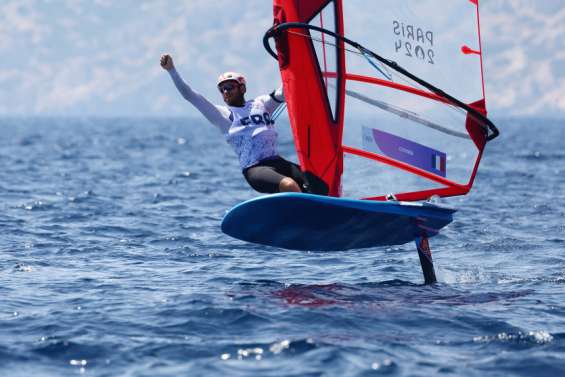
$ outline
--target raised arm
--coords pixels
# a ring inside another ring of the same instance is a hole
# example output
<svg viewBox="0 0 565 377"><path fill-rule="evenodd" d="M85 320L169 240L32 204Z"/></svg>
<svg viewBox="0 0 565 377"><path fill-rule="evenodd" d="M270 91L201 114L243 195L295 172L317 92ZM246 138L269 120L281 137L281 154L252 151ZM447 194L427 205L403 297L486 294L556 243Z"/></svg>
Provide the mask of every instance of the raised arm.
<svg viewBox="0 0 565 377"><path fill-rule="evenodd" d="M271 113L279 106L283 103L285 102L282 85L280 87L272 92L268 95L262 96L263 99L264 97L264 102L266 110L270 113Z"/></svg>
<svg viewBox="0 0 565 377"><path fill-rule="evenodd" d="M219 128L224 134L228 130L231 124L230 116L232 115L229 109L223 106L217 106L208 101L204 96L192 90L192 89L182 78L176 70L171 56L167 54L161 56L160 64L168 72L181 95L189 102L198 109L199 112L211 123Z"/></svg>

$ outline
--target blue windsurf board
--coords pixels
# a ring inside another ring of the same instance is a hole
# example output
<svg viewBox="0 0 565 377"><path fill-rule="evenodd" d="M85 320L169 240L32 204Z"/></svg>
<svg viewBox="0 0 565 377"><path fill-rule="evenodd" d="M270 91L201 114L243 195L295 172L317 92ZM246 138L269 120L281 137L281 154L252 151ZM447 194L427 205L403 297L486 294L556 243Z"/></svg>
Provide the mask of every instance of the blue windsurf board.
<svg viewBox="0 0 565 377"><path fill-rule="evenodd" d="M223 219L221 227L224 233L238 239L254 243L290 249L320 251L343 250L391 245L399 245L414 241L418 237L432 237L453 220L452 215L456 209L429 203L359 200L298 193L280 193L253 198L237 205L230 210Z"/></svg>

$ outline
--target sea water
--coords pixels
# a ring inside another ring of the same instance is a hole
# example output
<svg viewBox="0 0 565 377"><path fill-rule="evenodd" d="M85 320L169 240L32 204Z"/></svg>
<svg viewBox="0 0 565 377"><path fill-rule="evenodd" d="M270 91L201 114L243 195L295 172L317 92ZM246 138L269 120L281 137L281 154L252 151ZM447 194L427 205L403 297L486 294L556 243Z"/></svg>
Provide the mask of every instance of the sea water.
<svg viewBox="0 0 565 377"><path fill-rule="evenodd" d="M454 222L431 241L439 283L425 287L414 245L326 253L289 251L241 242L222 234L219 226L224 213L235 204L257 195L246 186L234 155L218 131L201 120L154 118L1 118L0 123L0 376L9 376L363 376L382 375L399 376L564 376L565 368L565 127L562 121L538 119L498 119L501 136L489 144L471 195L444 201L458 208ZM283 124L280 152L292 158L293 146Z"/></svg>

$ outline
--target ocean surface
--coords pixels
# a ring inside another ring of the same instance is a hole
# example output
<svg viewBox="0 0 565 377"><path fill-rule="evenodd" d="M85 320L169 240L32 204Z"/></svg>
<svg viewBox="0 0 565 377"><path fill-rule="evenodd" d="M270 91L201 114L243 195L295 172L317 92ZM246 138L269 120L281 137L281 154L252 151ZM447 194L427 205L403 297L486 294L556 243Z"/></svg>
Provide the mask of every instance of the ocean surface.
<svg viewBox="0 0 565 377"><path fill-rule="evenodd" d="M497 120L502 136L489 144L471 195L445 201L459 209L452 224L431 241L439 283L425 287L414 245L326 253L292 251L250 244L229 238L220 231L220 221L229 208L256 195L243 181L235 156L217 131L199 120L155 118L1 118L0 127L0 376L552 376L565 376L565 121L536 119ZM292 154L293 148L288 135L281 135L283 154Z"/></svg>

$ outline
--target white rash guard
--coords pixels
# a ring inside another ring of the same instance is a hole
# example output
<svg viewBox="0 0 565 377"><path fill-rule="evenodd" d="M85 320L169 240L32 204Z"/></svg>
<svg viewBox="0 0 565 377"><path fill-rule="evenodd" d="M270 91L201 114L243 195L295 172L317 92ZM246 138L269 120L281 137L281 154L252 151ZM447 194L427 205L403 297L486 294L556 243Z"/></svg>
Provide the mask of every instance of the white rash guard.
<svg viewBox="0 0 565 377"><path fill-rule="evenodd" d="M168 71L175 85L183 97L198 109L208 121L220 129L226 140L234 149L239 158L240 165L242 169L250 167L265 159L278 155L276 148L277 134L274 128L274 121L270 118L273 112L284 100L282 86L269 95L263 95L248 101L241 107L214 105L201 95L194 92L174 68Z"/></svg>

